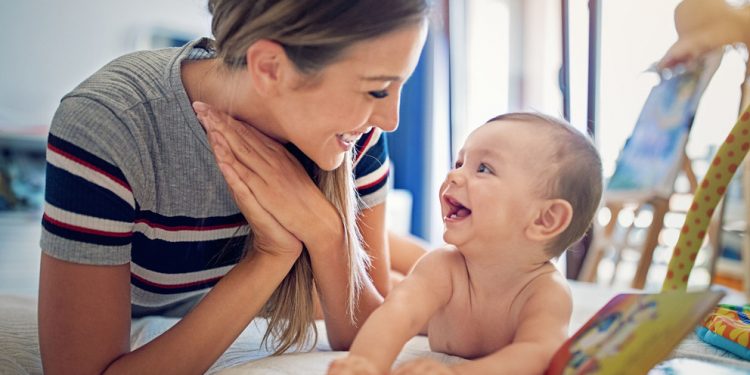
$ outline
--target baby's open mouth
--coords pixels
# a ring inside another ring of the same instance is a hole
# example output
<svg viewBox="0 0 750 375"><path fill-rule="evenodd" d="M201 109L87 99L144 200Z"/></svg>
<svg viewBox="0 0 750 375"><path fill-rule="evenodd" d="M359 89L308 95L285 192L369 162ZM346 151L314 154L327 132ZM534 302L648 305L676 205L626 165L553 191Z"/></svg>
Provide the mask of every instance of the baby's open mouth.
<svg viewBox="0 0 750 375"><path fill-rule="evenodd" d="M463 205L459 202L451 197L445 196L444 198L449 207L449 211L447 215L446 214L446 219L458 219L467 217L471 214L471 210Z"/></svg>

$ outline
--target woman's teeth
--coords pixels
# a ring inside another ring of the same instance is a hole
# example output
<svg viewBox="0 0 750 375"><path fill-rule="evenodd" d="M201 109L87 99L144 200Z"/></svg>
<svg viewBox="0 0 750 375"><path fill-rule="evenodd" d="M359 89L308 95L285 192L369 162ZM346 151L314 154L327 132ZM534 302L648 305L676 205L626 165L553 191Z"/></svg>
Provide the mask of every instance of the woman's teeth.
<svg viewBox="0 0 750 375"><path fill-rule="evenodd" d="M343 142L349 143L353 143L357 141L362 135L364 133L344 133L337 135Z"/></svg>

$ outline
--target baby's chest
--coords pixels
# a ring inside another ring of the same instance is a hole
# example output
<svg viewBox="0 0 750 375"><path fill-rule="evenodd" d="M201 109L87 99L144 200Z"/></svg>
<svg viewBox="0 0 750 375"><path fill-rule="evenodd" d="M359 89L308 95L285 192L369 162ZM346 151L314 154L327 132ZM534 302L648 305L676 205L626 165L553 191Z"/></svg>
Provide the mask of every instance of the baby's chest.
<svg viewBox="0 0 750 375"><path fill-rule="evenodd" d="M428 334L431 350L448 354L469 358L483 357L492 353L511 343L515 332L516 319L506 312L498 308L475 309L470 311L465 305L447 309L435 315L430 321Z"/></svg>

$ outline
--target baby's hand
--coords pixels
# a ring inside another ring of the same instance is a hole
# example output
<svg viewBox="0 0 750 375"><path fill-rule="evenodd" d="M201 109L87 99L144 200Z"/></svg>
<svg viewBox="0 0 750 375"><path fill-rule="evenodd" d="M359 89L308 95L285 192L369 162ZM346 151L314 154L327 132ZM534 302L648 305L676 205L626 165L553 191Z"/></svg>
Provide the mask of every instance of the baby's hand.
<svg viewBox="0 0 750 375"><path fill-rule="evenodd" d="M413 375L420 374L443 375L455 375L455 372L447 366L434 360L424 358L408 362L395 369L392 373L394 375Z"/></svg>
<svg viewBox="0 0 750 375"><path fill-rule="evenodd" d="M330 365L328 371L328 375L379 375L378 371L374 364L364 357L353 355L347 355L349 356L334 360Z"/></svg>

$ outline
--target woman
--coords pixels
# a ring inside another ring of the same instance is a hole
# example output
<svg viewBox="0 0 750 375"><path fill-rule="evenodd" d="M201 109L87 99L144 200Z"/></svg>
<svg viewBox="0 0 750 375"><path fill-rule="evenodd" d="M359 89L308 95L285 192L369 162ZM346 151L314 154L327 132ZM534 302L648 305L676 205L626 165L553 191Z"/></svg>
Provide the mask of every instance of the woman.
<svg viewBox="0 0 750 375"><path fill-rule="evenodd" d="M39 312L40 346L45 373L203 373L256 316L267 316L278 352L307 341L312 319L312 276L319 295L330 344L335 350L348 348L360 324L383 300L365 273L366 258L359 247L352 167L363 204L359 222L365 244L377 261L385 258L384 179L388 167L383 132L396 129L400 88L413 71L426 36L426 0L289 0L267 1L209 0L214 40L201 39L182 48L129 54L108 64L63 99L53 121L49 137L46 203L43 225ZM183 316L174 327L134 352L129 349L130 317L151 314Z"/></svg>

